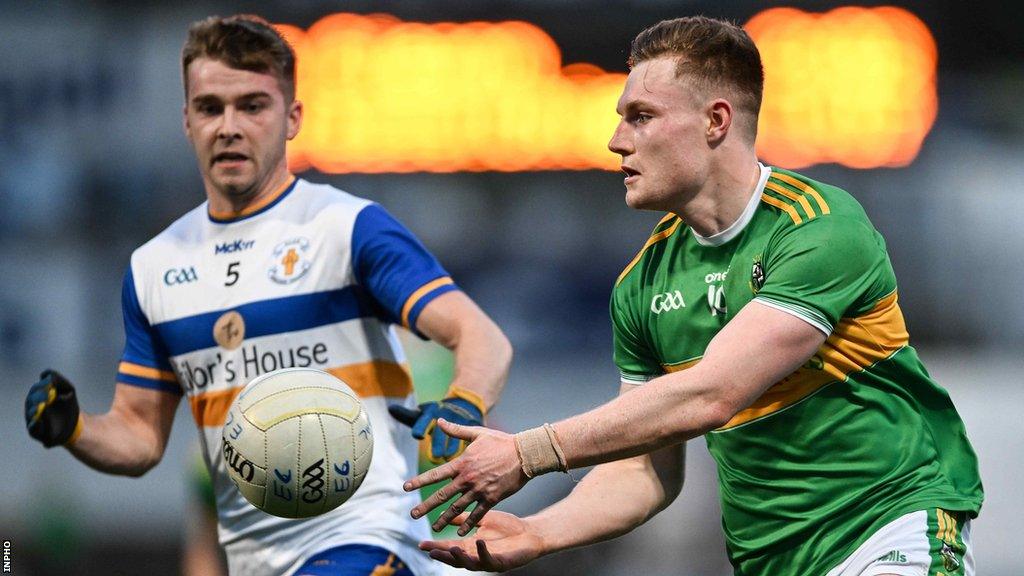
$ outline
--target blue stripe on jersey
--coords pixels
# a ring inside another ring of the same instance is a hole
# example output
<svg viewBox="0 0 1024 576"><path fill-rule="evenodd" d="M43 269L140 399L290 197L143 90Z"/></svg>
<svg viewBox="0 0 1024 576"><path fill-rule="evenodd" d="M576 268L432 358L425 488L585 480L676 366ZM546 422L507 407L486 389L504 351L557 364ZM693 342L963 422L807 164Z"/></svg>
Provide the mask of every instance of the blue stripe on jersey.
<svg viewBox="0 0 1024 576"><path fill-rule="evenodd" d="M172 371L168 358L167 351L160 339L159 335L143 312L139 303L135 288L132 270L130 265L123 279L122 294L122 308L126 338L124 350L122 356L123 361L167 371Z"/></svg>
<svg viewBox="0 0 1024 576"><path fill-rule="evenodd" d="M294 574L309 576L365 575L384 574L395 576L413 576L412 571L400 558L386 549L377 546L364 544L344 544L319 553L308 559Z"/></svg>
<svg viewBox="0 0 1024 576"><path fill-rule="evenodd" d="M432 281L449 275L416 237L378 204L370 204L360 211L354 225L352 237L353 268L358 282L368 290L386 311L386 320L401 325L402 309L410 296L417 290ZM445 291L458 288L452 287L445 290L438 289L423 297L409 315L409 328L422 337L416 329L416 320L420 311L431 300Z"/></svg>
<svg viewBox="0 0 1024 576"><path fill-rule="evenodd" d="M117 376L117 382L152 389L173 393L179 395L183 393L181 388L178 384L166 381L130 375L119 372Z"/></svg>
<svg viewBox="0 0 1024 576"><path fill-rule="evenodd" d="M242 316L245 324L245 339L314 328L357 318L376 316L379 309L360 286L349 286L341 289L265 300L161 323L155 326L172 356L217 346L213 331L214 324L224 313L234 310Z"/></svg>

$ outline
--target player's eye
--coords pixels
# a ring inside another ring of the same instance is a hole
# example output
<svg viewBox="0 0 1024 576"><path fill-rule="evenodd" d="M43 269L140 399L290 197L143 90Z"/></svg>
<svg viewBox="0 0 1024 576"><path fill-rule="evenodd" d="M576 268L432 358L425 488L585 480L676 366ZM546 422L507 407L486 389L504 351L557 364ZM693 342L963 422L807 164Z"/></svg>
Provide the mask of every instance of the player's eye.
<svg viewBox="0 0 1024 576"><path fill-rule="evenodd" d="M625 120L629 123L636 125L646 124L654 116L646 112L632 111L626 114Z"/></svg>
<svg viewBox="0 0 1024 576"><path fill-rule="evenodd" d="M205 116L212 116L221 113L222 109L221 105L210 103L199 104L196 108L198 113Z"/></svg>
<svg viewBox="0 0 1024 576"><path fill-rule="evenodd" d="M244 112L251 114L255 114L261 111L267 107L263 102L256 101L248 102L242 105L241 108Z"/></svg>

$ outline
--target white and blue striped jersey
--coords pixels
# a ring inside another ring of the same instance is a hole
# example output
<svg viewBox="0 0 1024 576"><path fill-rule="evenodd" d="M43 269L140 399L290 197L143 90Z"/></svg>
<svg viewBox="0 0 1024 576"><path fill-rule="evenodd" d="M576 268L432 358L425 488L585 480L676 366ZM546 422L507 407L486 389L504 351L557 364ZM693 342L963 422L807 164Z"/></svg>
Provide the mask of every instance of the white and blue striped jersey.
<svg viewBox="0 0 1024 576"><path fill-rule="evenodd" d="M378 205L330 187L292 178L285 187L240 214L213 214L204 202L133 253L122 291L127 344L118 370L118 382L186 395L196 422L216 493L221 537L233 575L288 574L313 554L339 545L356 543L380 546L398 555L418 575L434 574L438 569L415 545L430 535L426 521L410 519L408 512L418 501L418 494L403 492L402 483L417 472L417 445L408 430L387 415L387 404L415 405L410 373L392 325L401 324L416 332L416 320L426 304L443 293L457 289L448 274L415 237ZM315 367L337 375L360 395L373 425L375 443L370 471L356 495L337 510L310 519L294 520L273 517L249 505L229 479L220 451L221 431L230 404L248 381L266 372L285 367Z"/></svg>

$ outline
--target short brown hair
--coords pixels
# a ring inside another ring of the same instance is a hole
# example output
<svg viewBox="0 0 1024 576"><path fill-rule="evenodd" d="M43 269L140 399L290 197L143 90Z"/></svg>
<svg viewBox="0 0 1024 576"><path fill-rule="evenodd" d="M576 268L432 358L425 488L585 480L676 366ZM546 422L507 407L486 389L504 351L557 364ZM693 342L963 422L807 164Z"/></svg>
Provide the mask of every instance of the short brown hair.
<svg viewBox="0 0 1024 576"><path fill-rule="evenodd" d="M262 73L271 73L277 77L286 101L291 102L295 96L295 54L293 49L271 24L259 16L242 14L223 18L214 16L192 23L189 28L187 39L182 50L182 67L186 97L188 93L188 67L197 58L204 57L219 61L232 68Z"/></svg>
<svg viewBox="0 0 1024 576"><path fill-rule="evenodd" d="M724 85L734 90L737 100L734 104L752 114L754 135L763 93L764 73L759 51L750 37L740 26L729 22L700 16L694 16L662 21L640 32L633 41L628 63L631 68L641 62L665 56L677 56L676 78L686 74L702 89Z"/></svg>

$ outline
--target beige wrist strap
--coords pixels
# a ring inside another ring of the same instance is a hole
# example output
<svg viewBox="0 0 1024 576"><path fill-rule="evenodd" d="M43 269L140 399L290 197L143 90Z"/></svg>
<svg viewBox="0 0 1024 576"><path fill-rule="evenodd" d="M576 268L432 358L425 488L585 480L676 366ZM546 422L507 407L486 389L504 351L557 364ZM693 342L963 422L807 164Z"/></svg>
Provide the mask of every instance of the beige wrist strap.
<svg viewBox="0 0 1024 576"><path fill-rule="evenodd" d="M550 424L546 423L543 426L527 430L514 435L517 450L523 471L528 478L554 471L568 472L566 459L553 428Z"/></svg>

